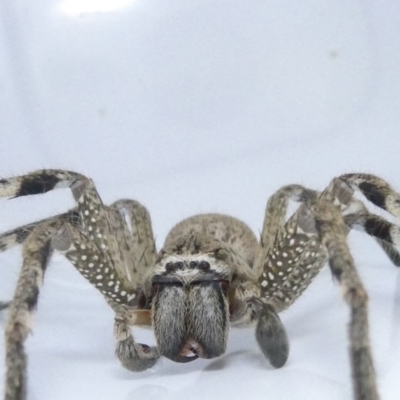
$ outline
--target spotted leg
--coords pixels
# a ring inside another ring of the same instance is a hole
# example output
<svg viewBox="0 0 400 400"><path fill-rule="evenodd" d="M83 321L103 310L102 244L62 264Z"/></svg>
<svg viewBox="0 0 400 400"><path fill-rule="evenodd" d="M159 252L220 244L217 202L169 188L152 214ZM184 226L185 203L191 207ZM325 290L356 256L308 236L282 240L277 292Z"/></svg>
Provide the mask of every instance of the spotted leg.
<svg viewBox="0 0 400 400"><path fill-rule="evenodd" d="M79 207L72 211L74 218L66 219L53 238L51 245L65 256L104 296L110 305L117 313L116 321L117 353L123 365L134 370L144 369L155 362L158 356L157 351L131 351L132 346L140 350L148 347L134 344L133 337L118 333L123 331L121 320L131 323L133 318L125 318L126 310L140 309L145 303L140 280L144 272L143 268L151 264L155 256L155 249L150 220L147 211L137 203L126 200L117 202L112 208L104 206L91 180L74 172L54 170L42 170L23 176L0 181L0 196L19 196L44 193L53 189L70 187ZM25 232L31 231L31 225L24 230L15 231L4 237L7 247L17 241L23 241L26 237Z"/></svg>
<svg viewBox="0 0 400 400"><path fill-rule="evenodd" d="M310 220L307 204L316 200L320 194L317 192L298 185L290 185L282 188L270 197L267 204L260 243L261 249L256 260L255 269L257 273L261 300L270 305L278 312L282 311L292 304L295 300L305 289L312 278L316 275L326 259L326 255L322 252L318 234ZM286 221L287 208L289 200L292 200L303 203L294 215Z"/></svg>
<svg viewBox="0 0 400 400"><path fill-rule="evenodd" d="M52 240L52 246L64 254L90 282L96 286L109 300L118 303L130 304L136 296L136 288L139 282L130 282L128 275L120 271L125 271L128 267L125 263L124 255L119 246L118 240L115 234L113 225L115 214L104 206L91 180L79 174L70 171L50 170L40 170L24 176L0 180L0 197L11 196L16 197L44 193L50 190L59 188L70 187L78 206L76 210L79 221L75 224L67 220ZM8 235L9 240L13 239L13 235Z"/></svg>
<svg viewBox="0 0 400 400"><path fill-rule="evenodd" d="M94 234L87 237L85 233L69 224L65 224L53 241L54 247L66 256L89 281L103 294L110 305L116 312L114 328L114 334L117 342L116 349L116 354L125 368L134 371L142 371L154 365L159 357L157 349L135 342L130 331L130 326L141 324L138 315L145 314L145 310L141 313L140 309L146 306L146 297L140 284L147 268L154 262L155 254L155 248L150 219L147 210L137 202L126 200L121 200L108 209L98 207L97 199L93 196L88 196L81 202L86 212L92 210L95 216L90 219L88 231ZM102 211L106 212L106 224L99 228L100 215ZM100 246L94 242L93 235L100 240Z"/></svg>
<svg viewBox="0 0 400 400"><path fill-rule="evenodd" d="M307 253L316 255L317 241L310 240L318 237L313 229L309 229L306 215L301 212L286 222L286 217L289 200L300 202L307 202L316 199L320 193L297 185L291 185L282 188L270 197L267 204L260 243L260 250L255 263L255 270L258 276L258 282L262 307L258 309L258 321L256 329L256 338L263 353L273 366L280 367L286 363L289 353L289 342L284 328L278 316L277 312L288 307L297 295L304 289L295 273L299 270L298 264L302 264L304 244L308 243Z"/></svg>

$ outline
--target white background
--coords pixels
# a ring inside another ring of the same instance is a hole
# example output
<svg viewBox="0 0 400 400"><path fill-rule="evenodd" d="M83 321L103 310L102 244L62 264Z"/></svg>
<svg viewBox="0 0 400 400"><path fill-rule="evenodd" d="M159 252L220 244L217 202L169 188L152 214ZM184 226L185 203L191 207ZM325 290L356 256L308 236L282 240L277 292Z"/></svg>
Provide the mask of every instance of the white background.
<svg viewBox="0 0 400 400"><path fill-rule="evenodd" d="M75 170L93 178L105 203L126 197L137 199L149 207L159 248L170 228L183 217L202 212L224 212L243 219L256 232L260 231L267 197L284 184L298 183L322 190L334 176L351 171L379 174L400 190L399 162L400 148L400 5L397 1L375 2L371 0L257 0L121 0L92 2L88 0L3 0L0 4L0 176L5 177L43 168L61 168ZM269 366L257 348L252 329L231 330L227 354L219 359L181 365L164 360L151 371L135 374L124 370L114 356L112 329L113 315L103 299L61 256L55 256L46 276L33 331L26 345L29 356L29 400L229 399L352 399L346 333L349 312L327 267L297 303L281 315L291 341L291 354L286 366L278 371ZM354 232L348 238L360 272L370 295L371 335L381 397L385 400L399 399L400 341L400 276L372 239ZM0 202L1 230L64 211L74 205L69 191L60 191L41 196ZM19 248L0 256L0 300L10 299L21 262ZM153 332L134 329L136 340L154 344ZM4 341L0 340L0 358L4 358ZM4 376L4 366L0 363L0 375Z"/></svg>

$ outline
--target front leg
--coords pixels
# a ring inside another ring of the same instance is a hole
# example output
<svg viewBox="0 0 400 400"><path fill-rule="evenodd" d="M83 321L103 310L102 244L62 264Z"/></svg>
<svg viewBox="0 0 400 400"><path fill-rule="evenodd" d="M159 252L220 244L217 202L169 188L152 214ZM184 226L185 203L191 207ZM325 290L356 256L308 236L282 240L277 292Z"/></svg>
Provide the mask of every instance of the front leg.
<svg viewBox="0 0 400 400"><path fill-rule="evenodd" d="M53 245L71 261L77 268L104 296L109 304L116 312L114 327L114 334L116 341L116 354L123 366L131 371L142 371L154 366L159 357L157 348L135 342L131 332L131 326L138 325L151 325L150 311L141 309L146 303L144 291L142 284L145 273L152 267L155 257L155 247L150 218L146 209L137 202L129 200L121 200L115 203L109 208L102 206L94 191L90 196L82 194L78 201L83 209L83 215L89 210L99 211L84 226L84 232L67 223L53 241ZM87 237L87 233L93 232L98 237L98 241L93 240L93 236Z"/></svg>
<svg viewBox="0 0 400 400"><path fill-rule="evenodd" d="M138 313L145 302L142 283L145 274L155 263L156 251L150 217L145 207L133 200L119 200L110 207L105 206L97 192L92 180L74 172L57 170L40 170L27 175L0 181L0 196L21 196L39 194L58 188L70 188L78 206L70 212L7 232L0 237L0 251L24 242L35 228L44 224L57 224L57 229L53 229L52 247L62 253L93 286L100 291L110 305L117 313L114 330L117 343L116 353L124 366L130 370L139 371L153 366L159 356L156 349L151 349L147 346L135 343L130 331L130 326L139 323L136 317L136 322L132 321L132 313Z"/></svg>
<svg viewBox="0 0 400 400"><path fill-rule="evenodd" d="M278 311L284 309L298 298L324 264L328 261L332 274L340 284L344 299L348 303L351 312L349 328L350 354L353 374L354 398L358 400L375 400L379 399L370 345L368 327L367 296L358 275L346 242L346 236L351 228L359 227L377 239L397 266L399 258L398 253L391 248L399 243L398 235L399 227L371 213L357 200L353 198L354 190L361 190L368 200L392 213L396 216L400 215L399 207L400 197L387 183L376 177L360 174L344 175L333 180L324 192L313 199L307 200L287 222L283 224L287 201L281 194L287 192L287 187L273 196L269 203L276 206L271 210L271 215L267 213L265 227L273 214L276 222L282 221L274 229L275 237L270 239L268 248L261 252L259 268L261 272L259 279L261 290L261 298L265 303L274 305ZM269 327L268 332L275 333L260 343L260 348L264 342L266 350L270 341L272 351L279 351L280 341L274 344L274 340L284 338L283 333L278 333L280 329L279 323L276 329ZM275 321L270 318L263 323L267 327ZM269 232L263 232L263 236L268 237ZM262 351L268 357L270 353Z"/></svg>
<svg viewBox="0 0 400 400"><path fill-rule="evenodd" d="M260 249L257 255L254 267L255 271L259 275L266 269L265 262L269 254L275 245L277 237L287 235L288 233L292 233L293 228L291 228L286 225L288 206L290 200L303 203L314 199L318 197L319 192L309 189L299 185L288 185L280 189L269 198L266 206L264 219L260 241Z"/></svg>
<svg viewBox="0 0 400 400"><path fill-rule="evenodd" d="M286 333L277 313L286 309L300 296L327 261L327 255L318 233L312 213L308 207L316 201L322 195L318 192L298 185L288 185L279 190L268 200L260 243L260 250L256 260L255 270L258 276L259 298L263 305L259 312L256 333L256 338L263 353L275 367L280 367L285 364L289 351L289 343ZM286 222L286 217L289 199L303 203L292 217ZM346 191L336 190L335 195L340 203L347 203L351 197Z"/></svg>
<svg viewBox="0 0 400 400"><path fill-rule="evenodd" d="M123 366L128 370L136 372L143 371L154 366L160 356L156 347L150 347L146 345L135 342L131 332L130 325L147 325L151 324L149 310L142 310L144 311L123 312L117 313L115 317L114 328L114 335L117 342L116 349L116 354Z"/></svg>
<svg viewBox="0 0 400 400"><path fill-rule="evenodd" d="M290 185L282 188L270 197L267 204L260 243L260 250L256 260L255 268L258 278L258 282L260 289L260 297L263 302L272 306L278 312L282 311L290 306L302 293L327 260L326 255L322 248L318 234L312 221L306 204L302 204L294 215L286 222L286 217L289 200L307 203L314 201L321 195L317 192L298 185Z"/></svg>

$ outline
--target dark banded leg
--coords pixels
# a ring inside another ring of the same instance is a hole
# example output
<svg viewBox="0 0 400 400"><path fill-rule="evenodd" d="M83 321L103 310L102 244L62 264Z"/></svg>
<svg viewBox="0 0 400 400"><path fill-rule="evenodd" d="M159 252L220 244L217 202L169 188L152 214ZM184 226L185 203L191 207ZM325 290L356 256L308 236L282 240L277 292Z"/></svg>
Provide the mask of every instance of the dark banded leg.
<svg viewBox="0 0 400 400"><path fill-rule="evenodd" d="M39 170L29 174L5 179L0 179L0 197L12 197L12 198L29 195L46 193L51 190L56 189L70 187L76 180L87 179L82 175L71 171L55 170Z"/></svg>
<svg viewBox="0 0 400 400"><path fill-rule="evenodd" d="M356 269L346 241L345 231L346 227L339 209L328 202L319 201L312 208L314 219L322 241L328 252L329 265L333 275L340 283L344 299L349 306L351 315L349 327L350 355L352 370L355 400L375 400L379 399L373 362L370 346L367 308L368 298Z"/></svg>
<svg viewBox="0 0 400 400"><path fill-rule="evenodd" d="M0 235L0 252L6 251L17 245L22 245L35 228L42 224L51 223L57 223L58 220L63 220L72 224L76 226L79 222L79 216L77 212L73 210L69 211L69 212L61 214L19 227L5 232Z"/></svg>
<svg viewBox="0 0 400 400"><path fill-rule="evenodd" d="M143 301L140 285L144 267L151 266L154 262L156 253L149 214L146 209L138 203L130 200L122 200L109 207L104 206L91 180L73 172L54 170L41 170L28 175L0 181L0 196L19 196L44 193L53 189L70 187L79 207L70 212L38 223L31 224L6 233L0 239L0 246L3 242L3 250L25 241L35 227L47 221L61 221L59 228L52 241L52 246L65 255L76 267L106 298L109 304L117 311L120 306L139 307ZM117 351L122 363L128 368L138 370L148 368L156 362L158 351L149 349L146 345L135 344L131 335L116 334L118 342ZM116 320L116 326L121 326L120 311ZM116 332L123 332L123 329L116 328ZM128 324L133 322L131 318L127 318Z"/></svg>
<svg viewBox="0 0 400 400"><path fill-rule="evenodd" d="M4 252L17 245L23 245L26 240L33 231L40 226L47 224L53 226L60 226L59 220L64 220L73 224L77 223L78 216L76 212L72 210L72 211L33 223L25 225L15 229L6 232L0 235L0 252ZM0 311L1 311L9 307L11 302L9 301L0 301ZM58 230L55 228L54 233Z"/></svg>
<svg viewBox="0 0 400 400"><path fill-rule="evenodd" d="M121 250L114 223L120 226L120 220L114 211L103 205L92 181L84 176L70 171L52 170L40 170L27 175L8 179L0 180L0 196L11 196L15 197L45 193L54 189L70 187L77 203L77 207L74 212L78 220L76 225L68 221L59 231L53 241L54 247L63 253L78 269L93 284L113 303L130 304L136 296L135 290L138 282L132 282L124 272L127 264L124 258L125 253Z"/></svg>
<svg viewBox="0 0 400 400"><path fill-rule="evenodd" d="M395 191L386 181L376 176L369 174L356 174L351 174L341 175L338 179L343 181L352 188L360 192L373 204L387 211L396 217L400 217L400 194Z"/></svg>
<svg viewBox="0 0 400 400"><path fill-rule="evenodd" d="M54 189L65 188L71 188L74 197L78 204L77 211L79 215L82 231L103 250L108 250L107 239L107 233L109 233L109 227L106 215L106 211L93 183L93 181L80 174L71 171L55 170L39 170L27 175L6 179L0 180L0 197L17 197L29 195L42 194Z"/></svg>
<svg viewBox="0 0 400 400"><path fill-rule="evenodd" d="M380 216L369 212L364 205L360 201L356 201L358 207L358 211L345 215L344 218L346 225L353 229L361 231L366 233L374 238L395 266L400 266L400 254L396 247L400 246L400 226L392 223Z"/></svg>
<svg viewBox="0 0 400 400"><path fill-rule="evenodd" d="M5 332L6 350L6 363L7 369L5 395L5 400L24 400L26 397L26 356L24 350L24 343L32 327L32 317L38 301L39 291L48 262L52 253L51 242L51 237L54 232L54 226L50 225L45 225L36 229L25 243L23 249L23 264L13 299L10 308Z"/></svg>
<svg viewBox="0 0 400 400"><path fill-rule="evenodd" d="M369 212L361 201L352 198L351 201L347 201L344 207L340 207L344 213L345 222L351 228L362 231L374 237L379 245L388 256L395 266L400 266L400 254L395 246L400 246L400 227L375 214ZM356 191L360 192L370 201L375 205L397 217L400 217L400 194L395 191L386 181L376 176L368 174L348 174L340 176L333 181L337 183L336 187L341 187L342 192L349 192L352 197L352 192Z"/></svg>

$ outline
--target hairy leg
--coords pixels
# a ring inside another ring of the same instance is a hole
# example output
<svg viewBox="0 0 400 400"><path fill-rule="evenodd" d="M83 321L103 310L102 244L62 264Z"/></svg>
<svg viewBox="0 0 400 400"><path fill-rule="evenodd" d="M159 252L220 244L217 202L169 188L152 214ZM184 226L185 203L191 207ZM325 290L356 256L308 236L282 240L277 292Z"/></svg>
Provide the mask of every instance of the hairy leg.
<svg viewBox="0 0 400 400"><path fill-rule="evenodd" d="M133 200L123 199L112 204L111 208L119 212L121 228L116 229L118 236L118 240L121 244L121 248L125 253L125 258L129 260L132 267L127 273L131 278L134 274L136 281L143 282L146 274L155 263L156 257L156 250L155 243L150 216L146 208L138 202ZM136 343L131 333L131 326L147 326L151 325L151 321L150 310L134 310L132 311L120 311L116 313L114 325L114 336L116 340L116 354L123 366L129 370L134 371L142 371L154 366L160 356L156 347L150 347L144 344Z"/></svg>
<svg viewBox="0 0 400 400"><path fill-rule="evenodd" d="M116 340L116 348L115 353L124 367L129 370L136 372L143 371L154 366L160 356L156 347L150 347L146 345L135 342L131 332L131 325L139 324L136 312L130 313L121 312L116 314L114 325L114 336ZM143 325L151 324L149 312L144 311L143 314L147 314L142 317L147 321L141 321Z"/></svg>
<svg viewBox="0 0 400 400"><path fill-rule="evenodd" d="M124 258L129 261L124 263L132 266L132 272L126 272L130 275L135 274L137 275L131 278L132 281L142 282L143 278L149 270L155 264L157 253L150 215L146 208L138 202L130 199L121 199L112 204L110 208L118 212L118 227L114 230L121 248L124 253Z"/></svg>
<svg viewBox="0 0 400 400"><path fill-rule="evenodd" d="M24 400L26 397L26 356L24 350L24 343L32 327L32 316L37 304L39 293L45 271L52 253L51 242L51 238L57 226L53 224L45 224L36 229L25 243L23 247L23 264L13 299L10 306L5 333L6 341L6 363L7 367L6 386L6 400Z"/></svg>
<svg viewBox="0 0 400 400"><path fill-rule="evenodd" d="M357 272L346 242L344 221L339 209L328 202L322 200L317 202L311 209L314 216L316 225L322 241L328 252L329 264L333 275L340 283L344 299L350 308L351 314L349 328L350 352L355 400L375 400L379 398L377 391L375 374L370 346L368 322L368 312L367 308L368 298Z"/></svg>
<svg viewBox="0 0 400 400"><path fill-rule="evenodd" d="M117 312L116 323L117 353L123 365L134 370L146 369L158 359L158 351L143 351L147 346L134 343L132 335L124 333L133 322L132 318L126 318L127 309L136 309L146 305L141 284L142 278L148 268L154 263L156 252L149 214L146 209L137 202L129 200L121 200L108 207L104 206L91 180L74 172L55 170L42 170L23 176L0 180L0 197L10 196L14 197L44 193L50 190L60 188L70 188L78 206L69 212L37 223L27 225L5 233L0 238L0 247L4 250L30 239L32 231L46 223L57 223L57 228L53 233L51 246L63 253L85 278L89 280L104 296L112 308Z"/></svg>
<svg viewBox="0 0 400 400"><path fill-rule="evenodd" d="M288 229L293 229L287 226L287 217L288 205L290 200L303 203L311 201L317 198L319 194L318 192L299 185L289 185L283 187L273 194L268 200L266 207L260 242L261 248L255 262L255 270L257 274L261 274L265 267L264 263L270 251L272 250L276 243L277 238L287 233Z"/></svg>
<svg viewBox="0 0 400 400"><path fill-rule="evenodd" d="M353 199L349 206L349 210L345 210L344 214L346 224L350 227L364 232L374 237L378 243L396 267L400 265L400 254L395 246L400 246L400 227L375 214L369 212L361 201ZM336 179L343 182L352 190L360 192L372 203L376 206L390 213L396 217L400 218L400 194L395 191L386 181L376 176L368 174L345 174Z"/></svg>

